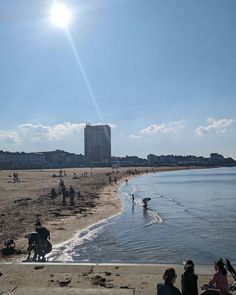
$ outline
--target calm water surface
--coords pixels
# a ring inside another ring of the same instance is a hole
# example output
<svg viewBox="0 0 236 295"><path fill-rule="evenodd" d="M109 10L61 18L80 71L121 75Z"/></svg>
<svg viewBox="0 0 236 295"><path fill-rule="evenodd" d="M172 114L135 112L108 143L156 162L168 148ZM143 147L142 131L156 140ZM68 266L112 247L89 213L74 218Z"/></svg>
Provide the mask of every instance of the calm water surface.
<svg viewBox="0 0 236 295"><path fill-rule="evenodd" d="M121 215L101 223L83 232L75 243L72 249L66 251L72 261L96 262L123 262L146 263L180 263L190 258L199 264L209 264L218 257L228 257L236 264L236 233L235 229L236 221L236 167L230 168L209 169L154 173L135 177L120 187L120 196L125 209ZM143 197L150 197L149 210L144 210L142 206ZM135 204L132 204L131 196L133 192L135 196Z"/></svg>

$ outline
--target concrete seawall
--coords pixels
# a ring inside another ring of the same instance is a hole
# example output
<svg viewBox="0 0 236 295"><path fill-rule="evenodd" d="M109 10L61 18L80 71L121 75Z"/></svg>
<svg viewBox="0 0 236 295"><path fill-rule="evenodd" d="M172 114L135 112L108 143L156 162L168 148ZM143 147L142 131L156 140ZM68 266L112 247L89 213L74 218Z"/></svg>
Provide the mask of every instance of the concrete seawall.
<svg viewBox="0 0 236 295"><path fill-rule="evenodd" d="M45 295L52 294L76 294L87 295L91 294L102 295L108 294L117 295L129 295L133 294L146 295L152 295L156 294L156 284L162 282L162 276L166 268L170 267L174 267L177 273L176 287L181 288L181 275L183 272L183 265L151 264L89 264L67 263L0 263L0 295L11 294L18 295L33 294L41 294ZM209 281L209 277L213 271L213 266L196 266L195 271L199 278L198 280L199 290L201 285ZM233 281L229 275L229 281Z"/></svg>

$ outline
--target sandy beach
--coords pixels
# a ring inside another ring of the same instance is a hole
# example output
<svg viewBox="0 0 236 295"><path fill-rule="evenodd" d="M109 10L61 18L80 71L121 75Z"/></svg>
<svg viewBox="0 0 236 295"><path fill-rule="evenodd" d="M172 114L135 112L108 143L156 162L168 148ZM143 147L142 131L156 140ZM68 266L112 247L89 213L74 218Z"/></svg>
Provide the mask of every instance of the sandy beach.
<svg viewBox="0 0 236 295"><path fill-rule="evenodd" d="M15 263L0 263L0 294L14 294L18 295L33 294L63 294L104 295L102 294L123 295L128 294L132 295L136 294L143 295L152 295L156 294L156 289L157 283L163 282L162 276L166 268L174 267L177 273L177 277L175 285L181 290L181 275L183 272L183 265L153 264L88 264L66 263L25 263L21 264ZM209 281L209 278L213 271L213 266L205 266L197 265L194 270L198 276L198 283L199 295L203 292L200 286ZM228 275L229 282L232 283L233 281L232 277ZM235 295L235 291L230 293Z"/></svg>
<svg viewBox="0 0 236 295"><path fill-rule="evenodd" d="M14 294L18 295L29 294L88 294L104 294L123 295L127 294L152 295L156 294L156 284L162 282L162 276L166 267L174 267L178 274L176 286L181 289L181 275L183 271L183 265L139 264L124 264L58 263L16 263L26 258L27 240L24 235L34 230L36 214L40 214L43 224L50 230L53 247L62 247L75 238L81 230L104 219L122 213L122 205L118 195L119 187L125 180L135 176L127 172L130 168L121 168L117 170L106 168L81 169L66 169L63 179L67 188L72 185L76 191L80 191L82 197L76 198L74 206L69 206L69 199L64 207L62 203L62 195L58 196L55 201L51 200L50 195L51 188L57 189L60 178L54 175L59 175L59 170L50 170L18 171L20 182L13 182L12 171L0 171L0 187L1 191L0 206L0 223L1 229L0 238L2 243L6 238L13 238L16 242L17 254L11 257L1 257L0 266L0 294ZM198 278L199 294L201 294L200 286L207 282L213 271L213 266L196 266L196 271ZM155 168L155 172L182 169L188 169L184 167L170 168ZM153 173L152 168L138 168L138 175L145 173ZM117 183L109 181L109 176L117 177ZM229 282L233 281L229 274ZM57 260L63 262L63 257Z"/></svg>
<svg viewBox="0 0 236 295"><path fill-rule="evenodd" d="M1 248L3 242L8 238L15 240L17 254L7 258L1 256L1 261L19 261L26 256L27 242L25 235L35 230L36 215L39 214L43 225L49 229L51 234L51 242L53 246L60 245L72 239L81 230L104 219L120 213L122 210L122 205L118 195L119 185L134 175L126 172L132 170L136 168L125 168L116 169L106 168L79 168L63 169L63 180L67 189L72 185L76 192L80 192L81 196L75 198L75 205L70 207L69 198L65 207L62 203L62 197L60 194L54 201L50 197L50 192L52 188L58 189L60 179L59 174L59 170L30 170L18 171L19 181L13 181L13 171L0 171L0 224L1 230L0 234ZM186 169L185 167L160 167L155 169L155 172L171 170ZM149 172L153 172L152 168L140 167L136 169L137 175ZM112 185L109 181L110 175L112 179ZM116 176L117 182L113 182Z"/></svg>

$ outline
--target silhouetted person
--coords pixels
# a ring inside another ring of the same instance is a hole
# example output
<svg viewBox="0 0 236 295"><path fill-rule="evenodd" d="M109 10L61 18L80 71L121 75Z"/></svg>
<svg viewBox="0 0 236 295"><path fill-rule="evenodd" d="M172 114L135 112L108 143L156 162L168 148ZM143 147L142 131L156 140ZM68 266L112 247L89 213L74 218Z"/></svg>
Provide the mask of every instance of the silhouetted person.
<svg viewBox="0 0 236 295"><path fill-rule="evenodd" d="M36 226L37 224L40 225L42 224L41 217L41 215L40 214L36 214L36 218L35 222Z"/></svg>
<svg viewBox="0 0 236 295"><path fill-rule="evenodd" d="M164 284L158 284L157 287L157 295L180 295L182 294L179 290L178 288L174 287L174 284L176 280L177 275L176 274L174 269L172 268L167 268L163 276Z"/></svg>
<svg viewBox="0 0 236 295"><path fill-rule="evenodd" d="M4 248L2 250L2 255L7 256L14 254L15 244L14 240L12 239L8 239L4 241Z"/></svg>
<svg viewBox="0 0 236 295"><path fill-rule="evenodd" d="M75 191L72 186L70 186L70 190L69 194L70 200L70 204L72 207L75 203L74 202L75 195Z"/></svg>
<svg viewBox="0 0 236 295"><path fill-rule="evenodd" d="M194 272L194 264L192 260L188 260L185 265L184 268L185 271L181 278L182 278L181 282L182 288L182 294L185 295L198 295L198 290L197 283L198 277Z"/></svg>
<svg viewBox="0 0 236 295"><path fill-rule="evenodd" d="M55 189L53 187L51 190L50 196L52 200L55 200L57 196L57 193Z"/></svg>
<svg viewBox="0 0 236 295"><path fill-rule="evenodd" d="M67 192L65 186L63 186L62 189L62 196L63 198L62 203L64 207L66 204L66 200Z"/></svg>
<svg viewBox="0 0 236 295"><path fill-rule="evenodd" d="M134 194L132 194L132 202L134 202Z"/></svg>

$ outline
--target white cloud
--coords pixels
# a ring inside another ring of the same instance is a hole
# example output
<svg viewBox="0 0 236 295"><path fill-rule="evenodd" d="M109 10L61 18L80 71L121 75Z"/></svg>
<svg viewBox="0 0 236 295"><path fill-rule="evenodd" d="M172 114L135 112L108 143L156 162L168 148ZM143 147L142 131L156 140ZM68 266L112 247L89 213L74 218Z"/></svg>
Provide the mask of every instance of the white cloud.
<svg viewBox="0 0 236 295"><path fill-rule="evenodd" d="M232 124L234 120L232 119L221 119L217 120L213 118L208 118L207 121L208 125L206 126L200 126L195 129L195 132L200 136L207 134L214 133L225 133L227 130Z"/></svg>
<svg viewBox="0 0 236 295"><path fill-rule="evenodd" d="M179 130L183 129L185 127L182 120L181 121L177 121L171 122L164 124L157 124L151 125L145 128L140 130L140 133L143 134L149 135L158 134L166 134L175 133Z"/></svg>
<svg viewBox="0 0 236 295"><path fill-rule="evenodd" d="M10 144L17 144L25 142L29 142L33 143L45 141L60 140L64 138L69 135L76 134L80 133L84 128L86 124L84 123L76 123L64 122L66 123L56 124L51 126L38 123L29 123L21 124L16 130L8 131L4 130L0 130L0 142Z"/></svg>
<svg viewBox="0 0 236 295"><path fill-rule="evenodd" d="M49 139L61 139L64 137L73 133L78 133L82 130L84 129L85 125L84 123L78 123L80 124L66 122L66 123L55 125L49 128L48 134L47 135Z"/></svg>
<svg viewBox="0 0 236 295"><path fill-rule="evenodd" d="M94 125L108 125L112 128L116 128L116 125L112 123L100 123L100 122Z"/></svg>
<svg viewBox="0 0 236 295"><path fill-rule="evenodd" d="M20 142L20 138L16 132L12 131L10 131L0 130L0 142L13 143L18 143Z"/></svg>
<svg viewBox="0 0 236 295"><path fill-rule="evenodd" d="M132 139L136 139L135 140L141 139L141 136L139 135L130 135L131 140Z"/></svg>
<svg viewBox="0 0 236 295"><path fill-rule="evenodd" d="M30 123L22 124L19 127L19 133L21 137L28 138L33 142L37 142L43 140L59 140L64 138L65 136L70 135L74 133L78 133L85 127L85 123L74 123L67 122L63 123L50 126L46 125L38 124L34 124Z"/></svg>

